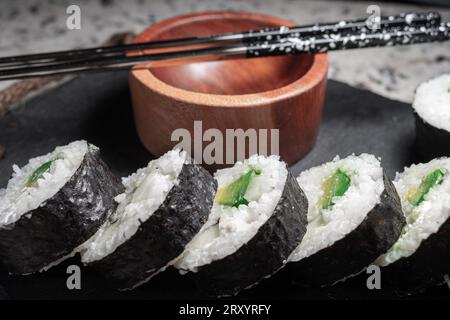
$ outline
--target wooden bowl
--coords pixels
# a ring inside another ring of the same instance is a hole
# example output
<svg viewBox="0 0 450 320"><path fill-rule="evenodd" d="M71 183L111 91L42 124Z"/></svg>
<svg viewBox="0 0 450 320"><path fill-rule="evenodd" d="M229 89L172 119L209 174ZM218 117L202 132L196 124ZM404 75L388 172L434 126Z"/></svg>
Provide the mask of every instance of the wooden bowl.
<svg viewBox="0 0 450 320"><path fill-rule="evenodd" d="M257 135L263 144L259 152L264 153L264 143L266 143L268 153L279 153L280 157L289 164L294 163L306 155L314 145L320 124L326 84L328 65L328 58L326 54L245 59L196 63L140 70L132 70L129 77L136 127L141 141L152 154L159 156L177 145L178 141L171 141L172 133L177 129L187 129L191 137L191 153L197 161L201 161L202 150L211 142L203 141L200 135L210 128L215 128L221 131L224 137L223 145L224 163L228 163L236 149L226 148L226 129L267 129L268 142L263 139L265 135ZM230 12L205 12L175 17L155 24L136 37L135 42L139 42L218 33L239 31L277 26L292 26L291 22L273 17L254 13ZM272 129L279 129L279 145L277 151L276 140L271 141L270 135L277 132ZM202 121L202 132L194 131L194 121ZM246 153L253 152L247 145Z"/></svg>

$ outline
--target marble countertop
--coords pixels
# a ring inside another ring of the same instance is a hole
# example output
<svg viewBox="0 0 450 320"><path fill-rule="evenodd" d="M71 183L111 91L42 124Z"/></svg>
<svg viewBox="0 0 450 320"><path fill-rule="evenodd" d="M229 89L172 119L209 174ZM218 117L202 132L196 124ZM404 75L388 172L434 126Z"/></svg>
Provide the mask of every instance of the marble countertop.
<svg viewBox="0 0 450 320"><path fill-rule="evenodd" d="M215 0L211 1L189 0L176 1L172 0L130 0L124 1L112 0L92 1L82 0L60 1L25 0L3 2L0 14L0 56L91 46L100 44L114 34L129 31L137 34L154 22L176 15L195 11L214 10L241 10L258 12L282 17L298 23L306 24L356 18L366 16L366 9L372 2L327 1L265 0ZM366 89L390 98L407 102L412 100L414 90L420 82L446 72L450 73L450 42L391 48L357 50L330 53L331 63L329 77L357 87ZM411 11L438 10L446 21L450 21L450 8L417 7L413 5L386 3L379 3L382 15ZM81 9L81 30L68 30L66 26L66 8L72 4L77 4ZM12 83L3 81L0 85L0 90Z"/></svg>

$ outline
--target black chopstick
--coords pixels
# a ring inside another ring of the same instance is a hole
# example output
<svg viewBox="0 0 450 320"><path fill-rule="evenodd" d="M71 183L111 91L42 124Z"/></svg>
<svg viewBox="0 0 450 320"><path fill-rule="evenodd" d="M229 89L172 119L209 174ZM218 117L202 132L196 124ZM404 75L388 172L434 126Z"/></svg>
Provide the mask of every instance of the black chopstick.
<svg viewBox="0 0 450 320"><path fill-rule="evenodd" d="M434 27L426 27L422 26L385 29L374 32L354 32L318 35L301 38L289 37L272 43L238 44L209 48L140 55L136 56L112 57L80 62L70 62L47 66L12 68L8 70L0 70L0 80L4 80L71 73L79 73L105 71L111 71L129 69L138 63L145 63L136 67L138 69L144 69L181 63L239 58L266 57L270 56L313 53L317 53L338 50L404 45L450 40L450 22Z"/></svg>
<svg viewBox="0 0 450 320"><path fill-rule="evenodd" d="M438 26L433 28L419 27L383 30L379 32L336 34L325 35L318 37L313 37L305 39L293 38L288 38L275 46L258 46L254 48L249 48L247 52L248 57L274 56L279 55L312 53L321 53L330 51L369 48L417 44L424 43L450 41L450 23L443 23Z"/></svg>
<svg viewBox="0 0 450 320"><path fill-rule="evenodd" d="M338 32L346 32L367 31L367 19L357 19L359 20L346 21L291 27L266 28L254 31L228 33L199 37L181 38L177 39L115 46L83 49L16 56L0 58L0 69L24 65L46 65L69 61L77 61L106 57L106 58L123 56L130 52L142 50L171 48L174 49L185 46L200 45L219 45L235 43L245 44L266 41L275 41L289 37L308 37L306 36L329 34ZM419 13L401 13L403 14L380 17L379 24L379 28L403 27L408 26L413 27L420 26L424 26L428 28L436 26L441 22L441 18L438 12L423 12Z"/></svg>

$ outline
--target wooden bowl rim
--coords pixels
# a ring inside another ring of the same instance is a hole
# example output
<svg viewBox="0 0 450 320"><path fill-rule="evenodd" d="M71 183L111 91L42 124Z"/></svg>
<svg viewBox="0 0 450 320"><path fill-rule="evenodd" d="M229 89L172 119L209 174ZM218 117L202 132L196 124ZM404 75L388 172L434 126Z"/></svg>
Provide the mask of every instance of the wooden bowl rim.
<svg viewBox="0 0 450 320"><path fill-rule="evenodd" d="M158 94L183 103L205 106L216 107L248 107L268 105L272 103L295 97L319 85L322 79L327 76L328 66L328 56L325 52L318 54L313 54L313 61L308 71L300 78L282 87L262 92L246 94L214 94L202 93L179 88L171 85L159 79L149 70L132 70L129 74L129 78L133 77L151 90L158 93ZM148 37L141 39L149 33L156 35L167 29L186 22L186 20L194 21L197 19L213 18L218 17L247 18L255 20L263 20L275 24L290 26L295 25L287 20L259 13L228 11L205 11L180 15L163 20L151 26L135 37L133 42L137 42L148 41Z"/></svg>

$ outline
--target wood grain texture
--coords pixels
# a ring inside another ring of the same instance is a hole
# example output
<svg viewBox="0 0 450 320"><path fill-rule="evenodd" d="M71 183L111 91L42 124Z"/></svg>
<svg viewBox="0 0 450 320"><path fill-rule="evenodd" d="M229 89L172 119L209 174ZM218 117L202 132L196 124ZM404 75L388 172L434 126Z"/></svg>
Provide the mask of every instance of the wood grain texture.
<svg viewBox="0 0 450 320"><path fill-rule="evenodd" d="M280 157L290 164L299 160L311 149L315 141L320 123L325 93L328 58L326 54L313 55L290 56L233 60L197 63L145 70L134 70L130 73L129 80L136 126L140 139L149 151L156 155L161 155L175 145L170 138L173 131L179 128L187 128L193 137L194 120L203 120L203 131L214 127L225 133L225 129L280 129ZM201 35L261 28L270 26L293 25L288 21L259 14L235 12L206 12L181 16L166 20L154 25L135 38L136 42L196 35Z"/></svg>

